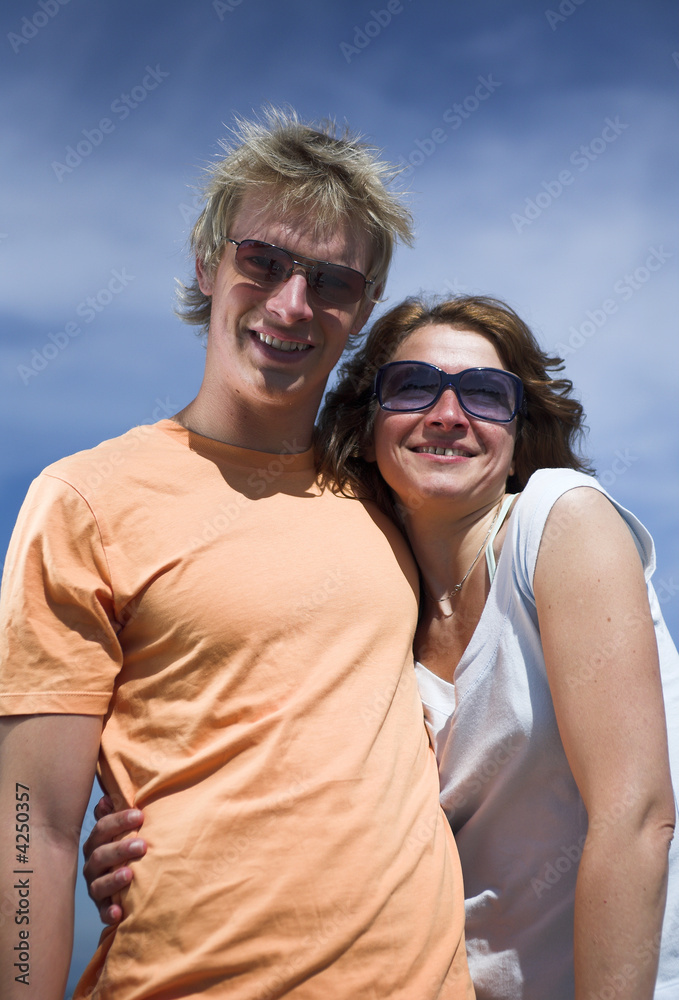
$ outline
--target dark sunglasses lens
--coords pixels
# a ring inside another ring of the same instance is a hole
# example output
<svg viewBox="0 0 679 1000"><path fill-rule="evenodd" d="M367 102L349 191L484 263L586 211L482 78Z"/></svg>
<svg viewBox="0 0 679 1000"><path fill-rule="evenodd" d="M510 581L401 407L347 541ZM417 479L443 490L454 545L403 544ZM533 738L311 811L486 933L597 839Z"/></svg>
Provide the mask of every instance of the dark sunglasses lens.
<svg viewBox="0 0 679 1000"><path fill-rule="evenodd" d="M311 269L308 279L311 286L321 299L331 303L341 305L355 303L362 297L365 287L365 279L359 272L341 265L319 264Z"/></svg>
<svg viewBox="0 0 679 1000"><path fill-rule="evenodd" d="M461 403L469 414L485 419L503 422L511 420L517 410L517 383L509 376L499 371L487 370L476 371L472 370L464 373L459 384L459 391Z"/></svg>
<svg viewBox="0 0 679 1000"><path fill-rule="evenodd" d="M426 407L431 404L440 387L440 379L437 371L426 365L405 364L393 364L381 370L380 402L385 409L407 411Z"/></svg>
<svg viewBox="0 0 679 1000"><path fill-rule="evenodd" d="M238 267L244 275L258 281L275 284L285 281L290 277L295 263L293 257L285 251L274 246L254 240L244 240L237 248L235 257ZM345 305L357 302L363 294L365 287L365 280L362 274L344 266L325 263L306 267L305 271L308 283L320 298L333 304Z"/></svg>
<svg viewBox="0 0 679 1000"><path fill-rule="evenodd" d="M276 283L286 280L292 268L292 259L283 251L273 246L253 240L245 240L237 247L235 258L240 269L245 276L264 282Z"/></svg>

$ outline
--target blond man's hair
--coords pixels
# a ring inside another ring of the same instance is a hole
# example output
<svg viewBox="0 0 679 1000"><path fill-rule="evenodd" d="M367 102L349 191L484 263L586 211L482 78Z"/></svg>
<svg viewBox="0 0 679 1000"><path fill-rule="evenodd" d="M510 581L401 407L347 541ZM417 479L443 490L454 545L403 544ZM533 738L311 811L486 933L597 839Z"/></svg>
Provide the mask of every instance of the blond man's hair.
<svg viewBox="0 0 679 1000"><path fill-rule="evenodd" d="M277 211L283 217L289 213L298 213L314 221L314 230L319 234L347 224L359 233L366 233L372 250L368 277L374 280L373 289L383 288L397 240L412 244L412 218L400 197L386 188L400 171L378 157L378 152L345 127L340 135L334 122L324 122L317 127L301 122L295 112L267 107L259 120L237 119L230 141L220 143L226 155L208 168L203 188L205 206L192 230L191 248L208 277L214 274L223 253L230 226L247 192L269 188ZM184 321L208 329L211 315L211 297L204 294L195 280L188 285L179 284L177 313Z"/></svg>

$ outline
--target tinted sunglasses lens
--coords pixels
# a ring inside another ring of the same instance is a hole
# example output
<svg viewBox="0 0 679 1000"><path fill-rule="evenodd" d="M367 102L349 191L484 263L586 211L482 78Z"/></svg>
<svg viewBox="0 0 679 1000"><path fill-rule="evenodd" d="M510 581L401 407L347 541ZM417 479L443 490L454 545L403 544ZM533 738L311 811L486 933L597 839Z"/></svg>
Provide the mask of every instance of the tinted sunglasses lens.
<svg viewBox="0 0 679 1000"><path fill-rule="evenodd" d="M511 420L517 411L518 393L518 386L514 379L500 371L486 370L476 371L472 370L464 373L459 384L460 401L469 414L492 421L506 422Z"/></svg>
<svg viewBox="0 0 679 1000"><path fill-rule="evenodd" d="M253 240L244 240L236 249L235 259L242 273L246 276L258 281L274 283L285 281L291 272L293 263L292 259L287 253L273 246Z"/></svg>
<svg viewBox="0 0 679 1000"><path fill-rule="evenodd" d="M437 371L426 365L418 365L405 363L387 366L381 370L380 397L380 405L385 409L397 411L408 411L427 407L431 404L439 390L440 378Z"/></svg>
<svg viewBox="0 0 679 1000"><path fill-rule="evenodd" d="M365 289L365 279L361 273L341 265L323 264L313 266L308 274L309 283L318 296L328 302L341 305L354 303L359 301Z"/></svg>
<svg viewBox="0 0 679 1000"><path fill-rule="evenodd" d="M237 247L235 257L238 267L244 275L260 282L275 283L286 281L291 276L295 263L293 257L285 251L274 246L254 240L245 240ZM320 298L333 304L350 304L359 301L365 289L365 279L361 273L343 266L323 263L304 267L308 283Z"/></svg>

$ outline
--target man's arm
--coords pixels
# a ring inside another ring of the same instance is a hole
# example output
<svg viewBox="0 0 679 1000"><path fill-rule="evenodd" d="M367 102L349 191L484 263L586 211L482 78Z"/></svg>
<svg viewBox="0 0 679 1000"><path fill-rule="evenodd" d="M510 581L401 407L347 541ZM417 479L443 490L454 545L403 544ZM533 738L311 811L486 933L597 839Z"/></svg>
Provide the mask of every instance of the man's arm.
<svg viewBox="0 0 679 1000"><path fill-rule="evenodd" d="M535 593L546 666L559 729L567 758L588 812L589 829L578 872L575 906L575 959L576 999L602 996L614 983L617 1000L651 1000L656 976L659 936L664 913L669 846L674 826L674 806L669 768L665 719L655 636L641 563L628 528L608 500L593 489L576 489L565 494L555 504L541 543L535 575ZM548 530L554 513L557 527Z"/></svg>
<svg viewBox="0 0 679 1000"><path fill-rule="evenodd" d="M99 717L75 715L39 715L0 718L0 994L4 1000L62 1000L67 980L73 940L74 890L77 870L79 835L92 784L99 750L102 722Z"/></svg>

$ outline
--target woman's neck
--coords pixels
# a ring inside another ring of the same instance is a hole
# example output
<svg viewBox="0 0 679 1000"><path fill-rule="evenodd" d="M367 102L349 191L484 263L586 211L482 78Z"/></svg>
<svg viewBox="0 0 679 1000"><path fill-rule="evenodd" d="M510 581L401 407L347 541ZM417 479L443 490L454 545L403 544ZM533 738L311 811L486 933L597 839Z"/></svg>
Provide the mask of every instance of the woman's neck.
<svg viewBox="0 0 679 1000"><path fill-rule="evenodd" d="M426 502L416 510L411 508L405 519L405 528L416 560L419 566L425 589L430 599L437 602L451 594L459 592L460 584L467 579L481 559L487 541L505 495L504 491L498 496L474 509L463 512L453 504L439 505L433 511Z"/></svg>

